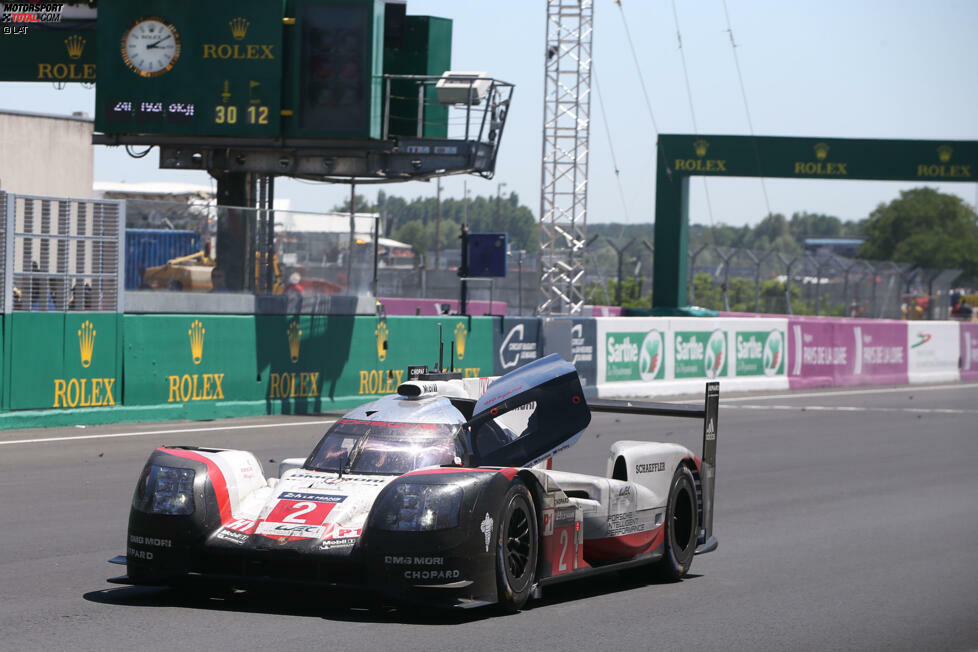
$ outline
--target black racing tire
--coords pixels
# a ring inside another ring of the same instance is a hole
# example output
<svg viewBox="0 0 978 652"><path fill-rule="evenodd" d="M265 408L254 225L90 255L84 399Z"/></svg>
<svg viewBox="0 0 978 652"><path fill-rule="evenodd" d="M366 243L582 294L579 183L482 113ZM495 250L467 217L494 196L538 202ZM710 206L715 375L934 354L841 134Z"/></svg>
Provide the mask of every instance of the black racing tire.
<svg viewBox="0 0 978 652"><path fill-rule="evenodd" d="M663 557L652 567L653 574L657 579L669 581L678 581L688 572L695 554L698 535L698 506L694 480L690 469L682 463L675 472L670 488L665 520L664 547Z"/></svg>
<svg viewBox="0 0 978 652"><path fill-rule="evenodd" d="M496 570L499 608L506 613L517 613L530 597L535 581L539 545L536 517L530 492L522 482L516 481L509 488L504 498L497 520L496 553Z"/></svg>

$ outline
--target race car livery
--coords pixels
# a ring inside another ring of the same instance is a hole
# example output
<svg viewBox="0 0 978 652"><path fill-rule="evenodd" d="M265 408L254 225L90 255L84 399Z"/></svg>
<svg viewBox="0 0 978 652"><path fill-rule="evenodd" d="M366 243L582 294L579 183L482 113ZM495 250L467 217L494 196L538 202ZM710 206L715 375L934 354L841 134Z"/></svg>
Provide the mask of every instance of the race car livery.
<svg viewBox="0 0 978 652"><path fill-rule="evenodd" d="M256 457L247 451L166 445L152 452L138 480L130 512L126 554L112 561L126 564L127 574L110 582L166 586L188 578L230 582L237 586L274 582L362 587L386 599L462 607L496 604L512 612L551 583L640 565L661 578L679 579L687 573L695 553L714 551L718 543L712 533L719 384L708 382L704 407L671 404L586 401L574 366L552 354L495 379L460 379L444 373L427 374L398 386L398 393L360 406L335 422L307 458L282 461L277 478L266 478ZM695 418L703 421L703 456L676 444L620 440L611 446L604 478L547 469L545 461L574 443L589 425L592 410Z"/></svg>

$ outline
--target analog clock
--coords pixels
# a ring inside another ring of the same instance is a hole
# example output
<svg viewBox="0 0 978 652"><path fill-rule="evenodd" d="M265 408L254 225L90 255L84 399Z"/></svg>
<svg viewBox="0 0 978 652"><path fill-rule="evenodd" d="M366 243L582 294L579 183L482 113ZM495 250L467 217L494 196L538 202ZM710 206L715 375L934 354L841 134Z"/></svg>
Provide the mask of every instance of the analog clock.
<svg viewBox="0 0 978 652"><path fill-rule="evenodd" d="M127 29L122 38L121 49L123 60L132 71L143 77L155 77L163 74L170 70L179 58L181 47L179 34L174 26L161 17L145 17L137 20Z"/></svg>

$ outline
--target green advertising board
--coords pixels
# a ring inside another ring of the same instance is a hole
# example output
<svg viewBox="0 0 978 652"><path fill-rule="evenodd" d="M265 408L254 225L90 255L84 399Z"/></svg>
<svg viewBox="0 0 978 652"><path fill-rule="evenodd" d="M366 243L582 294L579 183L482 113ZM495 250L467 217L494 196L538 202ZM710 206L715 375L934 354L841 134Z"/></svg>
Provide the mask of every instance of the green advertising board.
<svg viewBox="0 0 978 652"><path fill-rule="evenodd" d="M256 401L263 397L263 383L257 368L254 320L253 316L197 315L125 315L124 319L125 329L125 404L130 405L182 405L187 411L187 417L200 417L213 412L216 404L231 401Z"/></svg>
<svg viewBox="0 0 978 652"><path fill-rule="evenodd" d="M894 180L926 183L939 182L974 182L978 177L978 141L853 139L823 137L801 138L795 137L662 134L658 139L655 203L654 235L656 251L653 275L653 308L667 310L685 306L687 301L689 233L688 223L689 179L694 176L759 177L835 180Z"/></svg>
<svg viewBox="0 0 978 652"><path fill-rule="evenodd" d="M57 23L50 25L15 25L5 23L0 34L0 77L3 81L90 82L94 82L96 73L96 35L95 24L92 20L90 25L76 25L66 28Z"/></svg>
<svg viewBox="0 0 978 652"><path fill-rule="evenodd" d="M426 364L433 368L438 358L438 323L442 324L447 367L450 340L456 343L456 368L472 378L492 372L492 318L357 317L338 315L272 315L244 316L188 315L125 315L125 400L127 405L183 405L189 416L202 417L226 402L265 402L267 412L308 413L348 407L350 400L369 400L377 395L392 393L406 379L407 365Z"/></svg>
<svg viewBox="0 0 978 652"><path fill-rule="evenodd" d="M605 382L628 381L650 381L664 378L665 368L665 350L664 333L656 328L648 331L634 332L610 332L605 335L606 357Z"/></svg>
<svg viewBox="0 0 978 652"><path fill-rule="evenodd" d="M674 335L674 378L678 379L689 378L715 378L727 376L727 333L723 330L717 329L712 331L677 331Z"/></svg>
<svg viewBox="0 0 978 652"><path fill-rule="evenodd" d="M109 407L122 404L121 366L119 356L119 318L117 314L95 313L11 313L6 320L9 342L9 369L7 367L5 401L8 410L48 408L62 409L69 408Z"/></svg>
<svg viewBox="0 0 978 652"><path fill-rule="evenodd" d="M264 0L211 0L205 3L188 0L103 0L99 4L98 35L98 83L96 91L96 130L106 133L127 133L274 137L280 134L281 82L283 63L283 3Z"/></svg>
<svg viewBox="0 0 978 652"><path fill-rule="evenodd" d="M769 331L736 331L734 345L736 376L772 376L785 374L785 337L783 331L779 329L774 329Z"/></svg>

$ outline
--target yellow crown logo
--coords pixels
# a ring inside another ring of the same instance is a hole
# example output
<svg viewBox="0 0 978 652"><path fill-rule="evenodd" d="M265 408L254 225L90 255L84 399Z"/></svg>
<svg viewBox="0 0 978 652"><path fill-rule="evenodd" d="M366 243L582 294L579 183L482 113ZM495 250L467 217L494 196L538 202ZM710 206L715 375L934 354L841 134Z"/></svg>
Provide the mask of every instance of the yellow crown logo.
<svg viewBox="0 0 978 652"><path fill-rule="evenodd" d="M709 144L708 142L702 139L697 139L693 144L694 150L696 155L701 158L706 156L708 150Z"/></svg>
<svg viewBox="0 0 978 652"><path fill-rule="evenodd" d="M937 150L940 162L942 163L946 163L950 161L953 152L953 148L949 145L945 144L938 147Z"/></svg>
<svg viewBox="0 0 978 652"><path fill-rule="evenodd" d="M194 364L200 364L202 358L205 330L202 324L199 320L194 320L188 332L191 347L191 351Z"/></svg>
<svg viewBox="0 0 978 652"><path fill-rule="evenodd" d="M236 17L229 22L233 38L239 41L245 38L248 29L250 25L249 21L242 17Z"/></svg>
<svg viewBox="0 0 978 652"><path fill-rule="evenodd" d="M87 368L91 365L93 353L94 343L96 332L91 322L87 320L81 324L81 328L77 331L79 340L81 364L83 368Z"/></svg>
<svg viewBox="0 0 978 652"><path fill-rule="evenodd" d="M386 357L388 345L388 328L385 322L380 322L375 330L378 361L384 361Z"/></svg>
<svg viewBox="0 0 978 652"><path fill-rule="evenodd" d="M83 52L86 42L84 38L79 35L71 35L64 41L68 54L71 59L76 60L80 58Z"/></svg>
<svg viewBox="0 0 978 652"><path fill-rule="evenodd" d="M297 319L290 322L287 331L291 362L296 363L299 359L301 340L302 331L298 326Z"/></svg>
<svg viewBox="0 0 978 652"><path fill-rule="evenodd" d="M821 142L814 145L814 149L817 160L821 161L826 159L827 156L830 149L829 145L823 142Z"/></svg>
<svg viewBox="0 0 978 652"><path fill-rule="evenodd" d="M463 360L465 353L467 331L464 322L459 322L455 327L454 331L456 346L456 352L459 360Z"/></svg>

